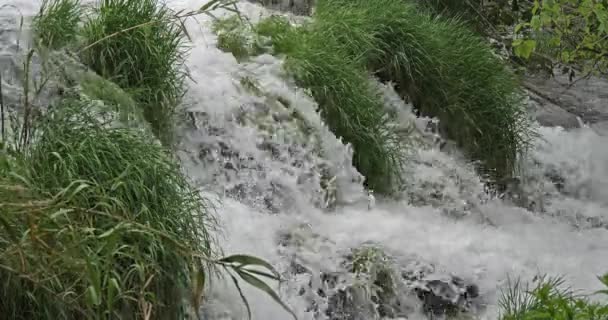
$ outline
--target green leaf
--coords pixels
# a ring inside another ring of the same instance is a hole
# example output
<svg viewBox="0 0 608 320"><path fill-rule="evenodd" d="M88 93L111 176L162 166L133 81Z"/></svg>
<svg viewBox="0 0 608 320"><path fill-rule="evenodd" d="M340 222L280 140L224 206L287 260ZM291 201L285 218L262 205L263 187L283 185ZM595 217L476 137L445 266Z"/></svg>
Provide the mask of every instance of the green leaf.
<svg viewBox="0 0 608 320"><path fill-rule="evenodd" d="M538 0L534 0L534 4L532 10L530 11L534 14L536 14L539 8L540 8L540 4Z"/></svg>
<svg viewBox="0 0 608 320"><path fill-rule="evenodd" d="M530 22L530 26L535 30L539 30L541 26L541 20L539 16L538 15L534 15L536 16L533 16ZM516 31L517 33L517 29L516 27Z"/></svg>
<svg viewBox="0 0 608 320"><path fill-rule="evenodd" d="M102 239L107 237L111 235L117 230L122 227L123 227L124 223L121 222L109 230L98 236L99 239Z"/></svg>
<svg viewBox="0 0 608 320"><path fill-rule="evenodd" d="M520 23L515 26L514 33L517 34L522 28L530 25L529 23L525 22L524 23Z"/></svg>
<svg viewBox="0 0 608 320"><path fill-rule="evenodd" d="M92 306L97 306L101 303L99 295L94 287L92 285L87 288L86 295L87 303Z"/></svg>
<svg viewBox="0 0 608 320"><path fill-rule="evenodd" d="M530 39L524 40L518 39L513 42L514 51L515 50L516 55L523 58L528 59L536 47L536 41L534 40L528 40Z"/></svg>
<svg viewBox="0 0 608 320"><path fill-rule="evenodd" d="M242 279L251 285L255 287L269 295L273 300L279 304L289 313L293 316L293 318L297 320L297 316L295 314L280 298L277 293L264 282L256 277L241 270L237 272Z"/></svg>
<svg viewBox="0 0 608 320"><path fill-rule="evenodd" d="M245 296L244 295L240 286L238 283L238 281L233 275L229 273L230 276L233 281L242 300L245 305L248 315L248 320L251 320L251 311L250 306Z"/></svg>
<svg viewBox="0 0 608 320"><path fill-rule="evenodd" d="M272 274L261 271L251 269L243 268L238 268L239 270L243 270L246 272L262 276L276 281L280 281L280 278Z"/></svg>
<svg viewBox="0 0 608 320"><path fill-rule="evenodd" d="M274 269L274 267L267 262L259 258L252 256L240 254L230 256L226 257L219 260L219 262L233 264L235 263L240 264L239 268L245 266L252 265L256 265L264 267L270 271L278 277L279 277L279 273Z"/></svg>
<svg viewBox="0 0 608 320"><path fill-rule="evenodd" d="M200 309L200 302L202 297L206 279L206 274L204 268L199 268L195 271L192 272L194 273L192 276L193 280L193 284L191 302L196 311ZM198 311L197 313L196 312L198 318Z"/></svg>

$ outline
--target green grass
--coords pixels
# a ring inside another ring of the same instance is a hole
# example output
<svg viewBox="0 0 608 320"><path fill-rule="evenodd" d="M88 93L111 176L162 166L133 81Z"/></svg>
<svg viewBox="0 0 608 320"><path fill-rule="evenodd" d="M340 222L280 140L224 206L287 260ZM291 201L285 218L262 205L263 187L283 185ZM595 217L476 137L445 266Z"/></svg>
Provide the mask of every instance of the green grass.
<svg viewBox="0 0 608 320"><path fill-rule="evenodd" d="M207 274L210 267L200 259L212 258L215 250L210 232L214 226L214 220L204 200L196 189L192 188L176 163L159 144L133 130L121 128L109 128L96 118L86 102L66 99L41 121L40 134L26 154L13 156L2 154L0 164L0 223L0 308L4 317L12 319L104 319L108 318L139 319L149 314L151 319L182 319L193 290L191 276L201 270Z"/></svg>
<svg viewBox="0 0 608 320"><path fill-rule="evenodd" d="M247 38L252 32L247 32L248 30L247 26L243 20L242 22L237 14L228 18L215 20L212 29L217 36L217 47L223 51L232 53L235 58L239 61L241 61L253 54L255 49L255 42L251 41Z"/></svg>
<svg viewBox="0 0 608 320"><path fill-rule="evenodd" d="M156 0L102 0L85 24L82 31L84 41L81 56L82 61L100 75L114 82L132 95L134 99L144 111L144 117L151 125L155 135L166 145L173 144L173 126L176 108L184 95L184 82L187 75L184 65L184 61L188 51L187 42L187 35L173 13L164 5Z"/></svg>
<svg viewBox="0 0 608 320"><path fill-rule="evenodd" d="M34 36L37 44L50 49L58 49L73 44L77 39L79 28L79 24L81 21L82 11L79 0L43 0L39 13L35 16L32 22L32 27L34 31Z"/></svg>
<svg viewBox="0 0 608 320"><path fill-rule="evenodd" d="M422 114L439 117L444 134L455 141L472 159L481 160L483 170L498 181L511 175L516 168L517 156L525 150L532 134L522 100L523 95L516 77L492 52L490 47L479 37L455 20L435 18L411 4L398 0L365 1L361 0L320 0L318 4L311 31L325 43L337 43L342 52L352 59L357 59L382 80L396 83L402 95L409 97Z"/></svg>
<svg viewBox="0 0 608 320"><path fill-rule="evenodd" d="M307 26L297 29L280 17L272 17L255 26L255 30L261 36L271 36L274 53L286 55L285 67L295 78L299 85L308 89L320 108L321 115L332 132L354 147L353 165L366 177L365 185L377 192L390 195L401 184L402 174L408 142L408 134L399 130L383 106L380 92L371 82L369 75L359 60L349 55L342 47L340 43L328 37L323 30L311 30Z"/></svg>
<svg viewBox="0 0 608 320"><path fill-rule="evenodd" d="M501 313L499 319L504 320L568 320L572 319L583 320L608 320L608 304L604 302L595 302L589 299L593 295L577 293L565 285L563 277L554 277L540 276L532 287L517 280L510 282L508 288L504 290L499 301ZM595 293L608 296L608 274L598 278L605 285L605 289Z"/></svg>
<svg viewBox="0 0 608 320"><path fill-rule="evenodd" d="M381 80L395 83L401 95L410 99L421 114L438 117L441 121L441 133L456 142L469 157L480 162L480 169L499 185L516 171L518 156L528 148L529 139L533 136L528 120L518 79L492 52L491 48L479 37L455 20L435 17L413 4L397 0L366 1L362 0L319 0L312 23L298 28L292 27L283 19L274 17L263 21L255 28L259 35L271 37L275 53L286 54L286 66L295 76L301 86L309 88L324 113L324 118L335 133L354 145L355 153L355 165L367 178L373 188L384 189L399 170L398 156L405 147L391 127L377 95L368 83L368 71Z"/></svg>

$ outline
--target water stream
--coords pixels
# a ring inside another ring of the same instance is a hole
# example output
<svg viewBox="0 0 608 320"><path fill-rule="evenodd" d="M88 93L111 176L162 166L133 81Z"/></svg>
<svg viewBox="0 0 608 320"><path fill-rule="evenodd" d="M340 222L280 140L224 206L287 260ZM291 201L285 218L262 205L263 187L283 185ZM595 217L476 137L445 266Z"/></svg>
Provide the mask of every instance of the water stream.
<svg viewBox="0 0 608 320"><path fill-rule="evenodd" d="M608 138L587 127L565 131L560 128L538 127L540 136L525 163L517 200L500 199L486 193L481 179L464 159L454 152L441 151L431 143L419 143L412 148L406 177L407 183L400 201L377 198L374 207L368 209L368 195L362 185L363 178L351 165L352 151L330 132L316 112L316 103L283 72L281 59L266 54L239 64L232 55L216 48L216 36L210 30L211 17L201 16L187 24L194 45L187 63L192 76L184 106L192 117L180 124L181 141L179 155L187 172L204 193L215 201L221 226L220 243L226 253L248 253L268 259L287 280L276 288L300 319L343 319L327 317L326 308L332 308L328 292L352 281L343 263L350 250L368 242L378 245L395 259L395 264L409 270L422 270L428 278L456 275L479 288L478 315L480 319L497 319L497 296L510 275L530 280L539 273L562 274L574 288L589 291L600 288L596 276L608 271L608 152ZM204 313L211 319L246 319L245 310L232 284L216 281L208 297ZM244 285L255 319L288 319L289 315L268 297ZM15 41L0 22L0 72L5 73L14 52L9 44ZM422 131L429 119L417 119L387 86L386 102L405 110L402 121ZM399 300L409 319L422 318L419 299L405 291ZM238 7L253 21L268 11L244 1ZM196 9L202 5L201 0L169 0L173 9ZM333 274L339 285L319 295L319 288L328 285L319 275ZM35 1L14 1L26 15L36 8ZM3 8L0 15L6 21L8 10ZM10 85L10 79L3 74L3 81ZM329 181L330 188L322 188Z"/></svg>

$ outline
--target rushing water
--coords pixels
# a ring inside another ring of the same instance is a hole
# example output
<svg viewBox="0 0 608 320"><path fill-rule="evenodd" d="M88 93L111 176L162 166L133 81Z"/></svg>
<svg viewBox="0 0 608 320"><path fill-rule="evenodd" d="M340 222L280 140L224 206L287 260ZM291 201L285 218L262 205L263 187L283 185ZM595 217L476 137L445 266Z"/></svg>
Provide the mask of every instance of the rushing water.
<svg viewBox="0 0 608 320"><path fill-rule="evenodd" d="M328 130L317 113L315 102L284 73L279 58L263 55L239 64L232 55L216 49L216 37L210 30L211 17L201 16L187 24L194 44L188 63L192 76L185 105L192 118L180 125L182 139L179 155L187 172L206 195L215 200L222 231L220 242L226 254L247 253L268 259L288 280L276 288L300 319L327 319L322 312L315 317L315 311L327 308L327 299L313 291L324 284L318 279L319 272L336 274L345 284L350 281L342 261L349 250L370 242L379 245L402 265L434 266L430 274L438 277L454 274L476 284L485 307L479 310L479 318L495 320L497 298L509 275L529 280L538 273L561 274L576 288L590 291L600 288L596 276L608 271L608 199L608 138L586 127L567 131L556 128L538 127L540 137L525 163L521 182L514 193L521 195L516 200L505 200L487 195L482 182L470 165L455 153L441 151L430 143L415 144L412 151L401 201L378 199L372 209L368 208L368 195L362 186L363 177L351 166L352 150ZM246 319L246 312L233 285L216 281L208 297L206 315L211 319ZM255 319L288 319L289 315L265 295L244 285ZM390 88L385 87L387 106L404 109L401 121L422 131L428 120L416 119ZM5 72L14 51L8 44L16 40L0 31L0 72ZM260 7L246 2L239 5L241 11L253 20L268 13ZM198 0L170 0L169 5L176 9L196 9L203 4ZM411 319L419 317L416 298L404 294L402 298ZM19 5L22 12L33 12L37 3L29 1ZM330 177L335 177L329 189L319 187ZM254 83L263 94L257 94L245 83ZM294 273L294 263L310 271ZM3 75L3 80L8 86L10 79ZM1 14L5 20L7 10L3 8Z"/></svg>

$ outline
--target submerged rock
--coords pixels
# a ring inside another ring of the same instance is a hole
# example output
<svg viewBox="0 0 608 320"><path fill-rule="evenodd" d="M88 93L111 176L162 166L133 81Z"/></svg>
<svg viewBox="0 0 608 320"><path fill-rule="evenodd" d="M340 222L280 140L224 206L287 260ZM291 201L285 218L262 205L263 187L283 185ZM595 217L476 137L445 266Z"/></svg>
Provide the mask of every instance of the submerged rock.
<svg viewBox="0 0 608 320"><path fill-rule="evenodd" d="M407 318L414 313L422 313L427 315L429 319L451 315L475 314L481 306L479 289L477 285L462 278L438 272L433 264L427 263L418 258L399 258L389 255L381 248L372 244L365 244L338 257L334 270L318 270L314 272L315 268L307 267L305 259L294 260L289 271L299 276L306 275L311 279L299 289L299 296L312 296L308 310L316 315L314 319L347 320L362 320ZM289 233L282 234L279 243L283 250L292 252L291 257L295 259L299 256L299 248L306 248L312 250L323 247L323 243L328 240L316 235L308 226L302 226Z"/></svg>

